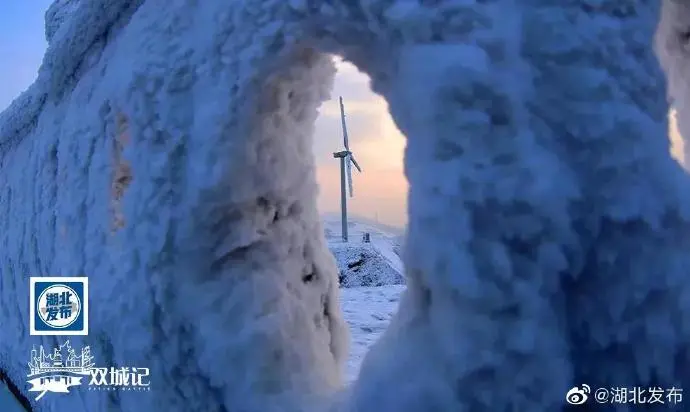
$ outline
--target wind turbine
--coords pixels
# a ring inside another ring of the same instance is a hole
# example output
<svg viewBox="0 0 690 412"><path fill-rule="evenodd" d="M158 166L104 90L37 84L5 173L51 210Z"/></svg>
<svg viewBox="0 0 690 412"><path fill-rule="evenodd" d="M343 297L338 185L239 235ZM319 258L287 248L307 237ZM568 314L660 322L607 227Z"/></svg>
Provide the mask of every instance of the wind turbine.
<svg viewBox="0 0 690 412"><path fill-rule="evenodd" d="M346 180L349 190L350 197L353 197L353 185L351 169L352 164L360 172L362 171L349 148L348 135L346 125L343 101L342 97L339 97L342 127L345 151L342 151L333 153L334 158L340 158L341 180L341 208L342 230L342 237L344 242L348 242L347 211Z"/></svg>

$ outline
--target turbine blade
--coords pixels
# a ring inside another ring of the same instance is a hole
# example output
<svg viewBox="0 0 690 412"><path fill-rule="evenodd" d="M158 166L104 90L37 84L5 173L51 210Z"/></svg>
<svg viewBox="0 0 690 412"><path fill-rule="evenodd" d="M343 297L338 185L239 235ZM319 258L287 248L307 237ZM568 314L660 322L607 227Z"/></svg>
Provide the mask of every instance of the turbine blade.
<svg viewBox="0 0 690 412"><path fill-rule="evenodd" d="M354 164L355 168L360 172L362 172L362 170L357 162L354 157L355 156L351 154L348 156L350 161Z"/></svg>
<svg viewBox="0 0 690 412"><path fill-rule="evenodd" d="M352 170L350 161L346 161L346 169L348 184L349 191L350 197L353 197L353 189ZM350 157L348 154L348 158Z"/></svg>
<svg viewBox="0 0 690 412"><path fill-rule="evenodd" d="M341 116L341 121L343 134L344 144L345 149L349 151L349 146L348 135L346 125L344 108L343 101L342 97L339 97Z"/></svg>

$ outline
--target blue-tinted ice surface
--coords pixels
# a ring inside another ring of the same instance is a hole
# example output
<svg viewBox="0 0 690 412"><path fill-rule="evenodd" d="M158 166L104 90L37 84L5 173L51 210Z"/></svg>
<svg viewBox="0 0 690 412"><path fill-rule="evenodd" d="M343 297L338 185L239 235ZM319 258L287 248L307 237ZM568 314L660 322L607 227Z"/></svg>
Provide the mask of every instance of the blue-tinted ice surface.
<svg viewBox="0 0 690 412"><path fill-rule="evenodd" d="M4 412L25 412L25 409L24 409L2 381L0 381L0 409Z"/></svg>
<svg viewBox="0 0 690 412"><path fill-rule="evenodd" d="M90 345L98 363L151 367L151 394L86 392L42 398L39 410L296 411L326 410L336 398L342 410L449 411L517 410L552 411L563 407L565 393L572 385L690 387L687 344L690 340L690 193L687 175L668 155L666 83L652 47L662 1L520 0L421 2L389 1L232 1L94 0L74 5L47 30L51 40L36 83L0 116L0 366L16 383L25 381L27 355L32 344L54 345L55 339L28 336L28 276L33 275L88 275L91 283L91 335L72 343ZM396 123L408 139L405 174L410 183L409 222L404 252L407 289L389 328L367 356L353 386L339 398L348 339L340 309L336 267L327 248L316 208L311 134L319 103L328 96L334 68L326 53L338 53L372 77L372 89L386 98ZM680 2L668 1L657 41L679 116L681 132L686 131L686 14ZM124 158L134 177L120 200L125 227L112 231L114 166ZM117 126L126 121L131 138L119 154Z"/></svg>

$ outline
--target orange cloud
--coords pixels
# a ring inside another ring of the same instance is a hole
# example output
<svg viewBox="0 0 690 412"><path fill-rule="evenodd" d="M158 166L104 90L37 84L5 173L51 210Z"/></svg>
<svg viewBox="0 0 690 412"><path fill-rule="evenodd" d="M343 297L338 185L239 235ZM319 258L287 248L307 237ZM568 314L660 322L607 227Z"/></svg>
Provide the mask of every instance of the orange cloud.
<svg viewBox="0 0 690 412"><path fill-rule="evenodd" d="M314 152L317 165L317 180L320 186L318 205L321 212L340 212L340 170L338 160L332 157L332 152L342 149L342 133L340 125L340 108L337 96L343 96L350 139L350 147L364 173L353 172L355 198L348 197L348 212L374 219L378 218L380 222L396 226L404 226L407 221L407 203L408 183L404 175L403 162L405 139L391 119L386 100L370 91L369 78L350 64L336 59L337 75L331 99L323 103L320 109L320 116L317 121Z"/></svg>
<svg viewBox="0 0 690 412"><path fill-rule="evenodd" d="M360 174L353 170L354 198L347 197L348 213L359 215L373 219L377 218L380 222L396 226L404 226L407 221L407 204L408 182L399 171L381 169L377 170L373 169ZM340 212L340 170L339 163L333 158L333 165L319 167L316 174L319 186L318 207L321 212Z"/></svg>
<svg viewBox="0 0 690 412"><path fill-rule="evenodd" d="M675 110L672 110L669 114L669 135L671 142L671 154L678 162L682 164L687 165L686 161L690 159L684 159L684 144L682 139L678 130Z"/></svg>

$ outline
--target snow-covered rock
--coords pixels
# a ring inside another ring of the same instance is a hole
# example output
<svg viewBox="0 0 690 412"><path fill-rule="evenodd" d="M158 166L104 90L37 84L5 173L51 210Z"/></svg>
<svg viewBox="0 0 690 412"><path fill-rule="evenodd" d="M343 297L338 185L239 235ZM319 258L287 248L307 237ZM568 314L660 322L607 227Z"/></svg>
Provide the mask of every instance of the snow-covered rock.
<svg viewBox="0 0 690 412"><path fill-rule="evenodd" d="M339 274L340 286L348 287L394 285L404 284L404 272L401 256L400 235L392 234L402 232L402 230L368 221L360 217L349 217L348 222L348 242L342 241L342 230L340 216L325 214L323 218L324 232L328 246L335 258ZM369 236L369 242L365 243L364 238L365 233Z"/></svg>
<svg viewBox="0 0 690 412"><path fill-rule="evenodd" d="M339 272L339 282L342 287L352 287L394 285L399 285L404 284L404 279L402 273L392 267L389 261L385 258L370 244L363 244L361 245L337 248L331 249L335 257Z"/></svg>

